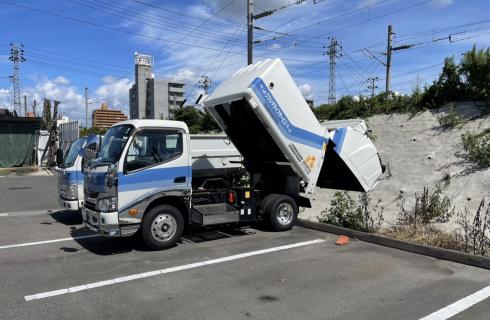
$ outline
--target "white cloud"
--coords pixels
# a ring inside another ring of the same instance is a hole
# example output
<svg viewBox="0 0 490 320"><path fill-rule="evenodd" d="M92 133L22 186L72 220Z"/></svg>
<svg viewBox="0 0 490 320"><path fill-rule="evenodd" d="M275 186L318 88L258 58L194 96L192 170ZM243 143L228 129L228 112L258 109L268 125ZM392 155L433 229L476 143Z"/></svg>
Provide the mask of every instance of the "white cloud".
<svg viewBox="0 0 490 320"><path fill-rule="evenodd" d="M430 3L435 7L436 7L440 8L449 6L453 4L454 2L454 0L434 0Z"/></svg>
<svg viewBox="0 0 490 320"><path fill-rule="evenodd" d="M184 67L179 69L175 72L173 73L168 73L163 75L163 78L175 81L179 81L188 83L192 82L193 83L197 83L199 80L201 75L198 72L195 68L188 67Z"/></svg>
<svg viewBox="0 0 490 320"><path fill-rule="evenodd" d="M59 76L54 79L53 78L53 83L61 85L67 85L71 82L69 80L62 76Z"/></svg>
<svg viewBox="0 0 490 320"><path fill-rule="evenodd" d="M4 89L0 88L0 108L7 108L10 104L10 92L8 89Z"/></svg>
<svg viewBox="0 0 490 320"><path fill-rule="evenodd" d="M126 114L128 114L129 96L129 90L132 84L132 83L128 78L118 79L111 76L107 76L102 79L104 84L99 87L94 91L95 95L93 96L94 104L97 106L104 102L109 104L110 107L121 110Z"/></svg>
<svg viewBox="0 0 490 320"><path fill-rule="evenodd" d="M311 85L307 83L303 84L298 87L303 96L307 99L312 100L314 99L314 96L312 92L313 91Z"/></svg>
<svg viewBox="0 0 490 320"><path fill-rule="evenodd" d="M44 77L36 77L35 85L23 87L22 94L28 96L29 106L35 99L37 103L37 111L39 116L42 112L42 107L44 99L61 101L57 111L73 120L80 120L83 126L85 123L85 99L83 91L74 86L70 85L70 80L62 76L59 76L51 79ZM99 107L101 103L107 102L111 108L119 109L127 114L128 112L129 89L131 85L131 81L128 78L118 79L111 76L107 76L102 79L103 84L94 90L89 91L89 95L91 103L89 107L89 121L93 110ZM8 89L0 88L0 107L4 106L12 109L10 93Z"/></svg>

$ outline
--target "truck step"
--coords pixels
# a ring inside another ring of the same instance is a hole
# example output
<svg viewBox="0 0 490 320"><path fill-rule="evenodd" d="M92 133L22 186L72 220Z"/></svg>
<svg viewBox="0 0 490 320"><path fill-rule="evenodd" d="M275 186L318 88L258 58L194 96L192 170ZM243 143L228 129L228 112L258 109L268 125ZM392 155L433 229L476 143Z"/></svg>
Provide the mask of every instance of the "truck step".
<svg viewBox="0 0 490 320"><path fill-rule="evenodd" d="M194 206L191 213L191 222L198 225L205 226L218 224L233 223L239 221L239 211L233 207L225 203L219 203L221 204L216 204L198 205Z"/></svg>

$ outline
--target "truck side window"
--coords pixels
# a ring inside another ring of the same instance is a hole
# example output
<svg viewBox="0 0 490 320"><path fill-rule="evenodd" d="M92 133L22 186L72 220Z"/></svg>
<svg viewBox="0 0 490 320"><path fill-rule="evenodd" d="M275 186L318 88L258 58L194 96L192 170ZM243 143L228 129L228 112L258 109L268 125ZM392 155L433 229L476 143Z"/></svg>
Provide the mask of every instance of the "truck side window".
<svg viewBox="0 0 490 320"><path fill-rule="evenodd" d="M176 159L181 156L183 152L182 133L176 130L143 130L136 134L129 147L125 162L125 172L130 172L151 166L167 162Z"/></svg>

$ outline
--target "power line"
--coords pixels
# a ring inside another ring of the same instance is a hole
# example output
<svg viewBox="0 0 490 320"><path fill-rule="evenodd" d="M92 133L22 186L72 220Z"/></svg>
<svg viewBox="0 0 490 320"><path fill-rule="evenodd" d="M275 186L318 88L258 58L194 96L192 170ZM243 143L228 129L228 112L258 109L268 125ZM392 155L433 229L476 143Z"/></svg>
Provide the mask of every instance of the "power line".
<svg viewBox="0 0 490 320"><path fill-rule="evenodd" d="M327 36L338 33L339 32L368 22L389 16L400 12L430 3L435 0L423 0L425 1L418 2L405 7L394 10L383 14L354 23L322 34L315 36L307 37L300 42L310 42L313 40L317 41L321 41L321 38ZM291 33L293 32L288 32Z"/></svg>
<svg viewBox="0 0 490 320"><path fill-rule="evenodd" d="M325 19L318 22L307 25L293 30L288 33L296 32L315 26L317 26L324 23L342 18L365 10L368 9L384 4L394 0L385 0L374 4L368 5L358 9L346 12L342 14Z"/></svg>
<svg viewBox="0 0 490 320"><path fill-rule="evenodd" d="M189 31L181 30L185 28L180 27L176 28L175 24L166 24L161 21L153 22L147 18L144 19L139 16L142 14L132 14L126 10L122 11L117 11L113 5L109 6L102 6L100 2L96 2L96 5L91 4L86 0L83 2L76 0L66 0L82 6L90 8L95 10L104 12L108 14L126 19L137 22L139 24L144 25L149 27L166 31L170 31L174 34L181 34L185 37L190 36L194 38L199 39L211 40L221 42L225 41L226 38L221 35L215 36L211 35L209 32L203 33L199 36L195 35L190 35L200 26L197 26ZM176 44L180 43L180 40L169 40L169 42L172 42L172 46Z"/></svg>
<svg viewBox="0 0 490 320"><path fill-rule="evenodd" d="M166 8L165 8L139 0L132 0L132 1L151 8L159 10L164 12L168 12L179 15L187 16L195 19L202 20L202 18L191 15L187 13L181 11L177 11ZM217 25L228 27L236 27L238 26L233 24L227 23L223 23L214 21L213 23Z"/></svg>
<svg viewBox="0 0 490 320"><path fill-rule="evenodd" d="M18 7L27 10L49 15L68 20L96 27L107 30L114 31L122 33L136 36L149 39L154 40L170 43L175 43L176 41L159 37L146 35L141 33L129 31L121 28L104 25L81 19L67 16L60 14L41 9L31 7L20 4L14 3L7 1L0 1L3 3L12 6ZM193 43L193 44L181 42L179 44L190 47L195 47L213 51L220 51L220 49L208 47L200 45Z"/></svg>

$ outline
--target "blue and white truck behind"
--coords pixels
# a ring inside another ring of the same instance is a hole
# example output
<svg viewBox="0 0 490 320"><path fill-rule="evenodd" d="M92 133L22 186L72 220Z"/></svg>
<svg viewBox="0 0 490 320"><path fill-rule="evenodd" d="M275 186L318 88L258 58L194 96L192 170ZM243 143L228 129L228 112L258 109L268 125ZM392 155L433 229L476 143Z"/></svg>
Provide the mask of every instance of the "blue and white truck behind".
<svg viewBox="0 0 490 320"><path fill-rule="evenodd" d="M85 137L81 137L72 142L67 151L62 157L57 159L58 185L58 202L60 206L66 209L79 211L82 207L84 198L83 191L82 161L84 153L84 148L87 138Z"/></svg>
<svg viewBox="0 0 490 320"><path fill-rule="evenodd" d="M178 242L186 225L203 226L263 222L276 231L289 230L296 221L299 207L310 207L309 201L302 193L313 193L316 186L367 192L375 186L382 172L381 163L376 149L364 130L357 130L350 127L340 128L330 132L318 122L282 62L277 59L256 63L240 70L222 84L209 96L204 99L203 104L216 120L241 155L241 161L235 161L247 171L250 177L249 184L244 187L222 175L218 177L205 167L208 162L202 153L201 162L196 160L200 153L193 144L186 124L178 121L152 120L130 120L115 125L107 133L102 141L87 141L87 148L95 151L84 171L84 186L85 200L82 215L87 227L101 234L111 236L131 236L139 230L146 244L153 249L169 248Z"/></svg>

